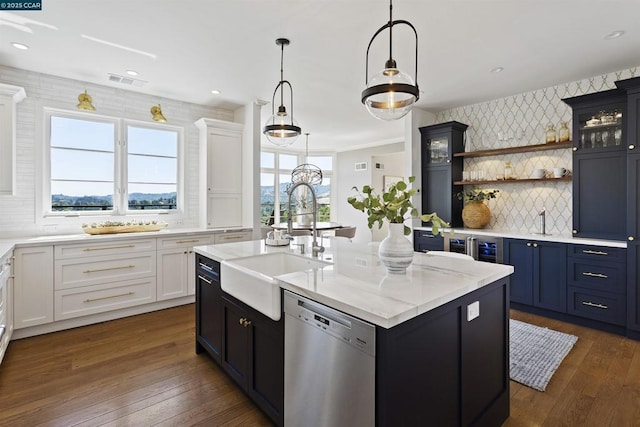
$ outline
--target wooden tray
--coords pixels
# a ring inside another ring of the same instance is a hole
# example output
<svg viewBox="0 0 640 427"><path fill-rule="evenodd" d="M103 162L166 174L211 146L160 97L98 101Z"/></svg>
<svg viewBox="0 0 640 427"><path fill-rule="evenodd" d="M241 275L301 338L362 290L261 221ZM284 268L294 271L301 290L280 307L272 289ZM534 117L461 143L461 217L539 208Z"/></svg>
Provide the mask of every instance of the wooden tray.
<svg viewBox="0 0 640 427"><path fill-rule="evenodd" d="M90 227L83 227L83 231L88 234L94 235L111 234L123 233L142 232L147 232L158 231L167 227L167 223L157 223L159 224L139 225L133 225L115 226L94 228Z"/></svg>

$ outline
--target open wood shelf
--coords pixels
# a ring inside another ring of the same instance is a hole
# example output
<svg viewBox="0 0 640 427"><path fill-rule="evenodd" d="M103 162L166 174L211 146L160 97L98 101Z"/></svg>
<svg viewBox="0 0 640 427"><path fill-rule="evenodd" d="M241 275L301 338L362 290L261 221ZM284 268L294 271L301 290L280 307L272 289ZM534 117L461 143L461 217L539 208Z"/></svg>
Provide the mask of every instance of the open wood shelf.
<svg viewBox="0 0 640 427"><path fill-rule="evenodd" d="M478 181L480 180L470 181L456 181L452 184L457 185L467 185L490 184L504 184L511 183L534 182L545 182L552 181L556 182L561 181L571 181L572 177L568 175L567 177L555 178L541 178L537 179L533 178L518 179L500 180L486 180Z"/></svg>
<svg viewBox="0 0 640 427"><path fill-rule="evenodd" d="M506 154L552 150L571 148L573 143L570 140L569 142L532 145L494 149L465 152L454 153L453 157L479 157Z"/></svg>

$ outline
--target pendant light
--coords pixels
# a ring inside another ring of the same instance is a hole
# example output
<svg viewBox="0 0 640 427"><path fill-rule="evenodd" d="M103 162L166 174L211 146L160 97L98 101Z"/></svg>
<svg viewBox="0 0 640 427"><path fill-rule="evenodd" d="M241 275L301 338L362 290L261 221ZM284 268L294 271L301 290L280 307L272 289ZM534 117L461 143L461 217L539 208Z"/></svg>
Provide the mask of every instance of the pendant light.
<svg viewBox="0 0 640 427"><path fill-rule="evenodd" d="M309 133L305 133L306 139L306 148L305 163L296 166L292 172L292 176L291 180L292 184L296 184L300 182L304 182L313 185L319 185L322 183L323 175L321 170L318 166L308 163L308 141Z"/></svg>
<svg viewBox="0 0 640 427"><path fill-rule="evenodd" d="M418 37L414 26L406 20L392 20L392 0L390 0L389 15L389 21L377 30L368 45L366 56L366 69L365 82L367 86L362 93L361 100L371 115L382 120L393 120L400 119L408 113L419 98L419 91L417 83L418 51ZM393 27L402 24L409 26L414 31L416 48L415 61L415 71L414 78L398 69L396 62L392 56L393 41L392 37ZM369 50L375 38L388 27L389 31L389 58L386 62L383 70L374 75L369 80L368 71Z"/></svg>
<svg viewBox="0 0 640 427"><path fill-rule="evenodd" d="M281 47L281 55L280 80L274 92L272 99L272 115L267 121L263 129L263 133L271 143L281 147L289 146L295 142L301 133L301 128L298 126L293 117L293 92L291 84L287 81L283 79L283 56L284 46L290 44L289 40L285 38L278 38L275 43ZM284 104L284 95L283 93L285 84L288 85L290 93L290 103L291 111L289 115ZM277 112L274 111L275 98L279 88L280 90L280 105Z"/></svg>
<svg viewBox="0 0 640 427"><path fill-rule="evenodd" d="M88 94L86 90L85 91L85 92L78 95L78 99L79 103L76 107L81 110L91 111L95 111L96 110L92 103L92 97Z"/></svg>
<svg viewBox="0 0 640 427"><path fill-rule="evenodd" d="M167 122L167 120L163 114L161 108L160 104L156 105L158 106L152 106L150 110L150 111L152 115L152 120L156 121L157 122Z"/></svg>

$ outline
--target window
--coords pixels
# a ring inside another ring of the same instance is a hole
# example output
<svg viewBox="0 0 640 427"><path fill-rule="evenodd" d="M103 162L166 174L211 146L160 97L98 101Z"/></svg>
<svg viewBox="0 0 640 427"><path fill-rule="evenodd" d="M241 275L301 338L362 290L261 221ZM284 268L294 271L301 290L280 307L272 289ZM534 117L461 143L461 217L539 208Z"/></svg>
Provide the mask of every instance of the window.
<svg viewBox="0 0 640 427"><path fill-rule="evenodd" d="M120 119L46 109L45 113L48 124L47 133L49 152L45 175L44 208L45 215L67 214L71 212L78 215L125 214L143 210L153 212L175 211L179 209L179 155L182 133L181 129L165 125L141 123Z"/></svg>
<svg viewBox="0 0 640 427"><path fill-rule="evenodd" d="M291 172L298 165L302 163L311 163L321 168L323 173L323 182L315 187L318 207L318 221L330 221L331 215L330 211L332 166L333 156L309 156L307 160L301 155L269 152L263 151L261 155L261 186L260 190L261 210L261 225L267 225L287 221L288 198L287 191L291 181ZM299 197L303 197L304 187L300 187Z"/></svg>

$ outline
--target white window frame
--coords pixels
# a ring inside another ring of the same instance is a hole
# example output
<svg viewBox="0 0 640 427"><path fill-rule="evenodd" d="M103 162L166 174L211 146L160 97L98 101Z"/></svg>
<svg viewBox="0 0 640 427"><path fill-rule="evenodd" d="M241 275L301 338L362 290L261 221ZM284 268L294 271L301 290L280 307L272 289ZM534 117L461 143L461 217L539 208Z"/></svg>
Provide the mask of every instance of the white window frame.
<svg viewBox="0 0 640 427"><path fill-rule="evenodd" d="M40 196L37 208L41 224L46 225L68 222L72 222L74 218L92 219L98 221L107 220L113 217L146 217L159 215L182 218L184 214L184 128L177 126L133 120L129 119L55 108L43 107L42 158ZM113 197L115 208L111 211L51 211L51 148L50 144L52 116L81 120L87 120L114 124L114 192ZM128 157L127 142L127 130L128 126L167 130L177 132L177 167L176 210L165 209L133 210L128 209L127 176L127 161Z"/></svg>

